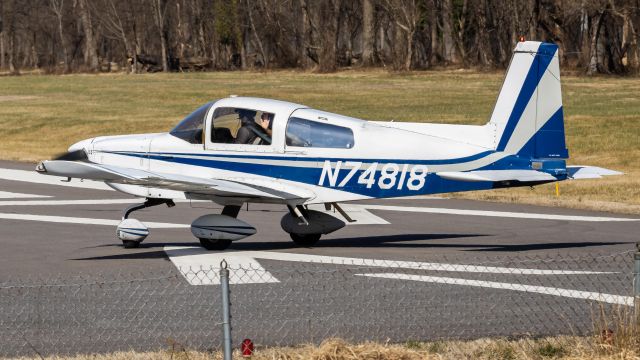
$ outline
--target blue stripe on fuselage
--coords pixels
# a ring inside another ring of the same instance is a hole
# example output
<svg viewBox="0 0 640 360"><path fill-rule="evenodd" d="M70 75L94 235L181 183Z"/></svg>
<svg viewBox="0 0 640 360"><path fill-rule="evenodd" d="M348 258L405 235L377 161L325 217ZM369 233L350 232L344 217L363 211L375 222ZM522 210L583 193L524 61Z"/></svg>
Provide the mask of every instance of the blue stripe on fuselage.
<svg viewBox="0 0 640 360"><path fill-rule="evenodd" d="M108 153L133 156L166 156L214 157L227 158L266 160L295 161L314 162L324 163L326 161L334 162L341 161L346 161L368 163L377 163L381 164L392 163L396 163L418 165L445 165L462 163L477 160L487 156L496 151L486 151L464 157L448 159L435 159L427 160L405 159L382 159L332 158L324 157L320 158L293 156L244 155L223 154L205 153L186 153L164 152L150 152L112 151L102 151Z"/></svg>
<svg viewBox="0 0 640 360"><path fill-rule="evenodd" d="M317 186L323 170L321 167L305 167L226 161L201 158L192 158L178 157L169 154L147 153L137 153L117 152L121 155L143 158L160 161L239 172L260 176L272 177ZM488 189L492 188L492 182L462 182L443 179L431 172L427 175L424 187L418 190L409 190L406 185L399 189L395 187L388 189L382 189L375 185L370 188L358 183L358 179L365 170L359 170L347 183L344 187L329 187L334 189L376 198L405 196ZM391 162L401 164L403 160L384 160L366 159L370 162L387 163ZM338 183L347 175L349 169L342 169L339 174ZM330 161L354 161L350 159L333 159ZM375 178L380 177L380 171L376 171ZM305 158L297 158L304 162L310 160ZM318 159L323 162L330 159ZM322 187L328 187L324 183ZM191 154L180 154L189 156Z"/></svg>

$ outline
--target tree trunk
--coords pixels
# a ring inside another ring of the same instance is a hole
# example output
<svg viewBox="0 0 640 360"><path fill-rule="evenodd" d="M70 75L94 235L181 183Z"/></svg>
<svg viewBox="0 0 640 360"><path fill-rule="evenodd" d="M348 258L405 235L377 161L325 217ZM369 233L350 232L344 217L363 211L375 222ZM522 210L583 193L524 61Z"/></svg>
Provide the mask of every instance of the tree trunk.
<svg viewBox="0 0 640 360"><path fill-rule="evenodd" d="M91 71L97 71L99 64L96 41L93 30L92 21L90 12L88 8L87 0L78 0L80 16L85 35L85 65L88 66Z"/></svg>
<svg viewBox="0 0 640 360"><path fill-rule="evenodd" d="M362 66L370 66L374 64L375 29L374 8L371 0L363 0L362 3Z"/></svg>
<svg viewBox="0 0 640 360"><path fill-rule="evenodd" d="M308 19L308 10L306 0L299 0L298 8L300 12L299 21L299 26L296 26L297 31L298 49L298 65L304 69L309 68L309 59L307 53L307 47Z"/></svg>
<svg viewBox="0 0 640 360"><path fill-rule="evenodd" d="M262 59L262 63L263 67L268 68L268 59L265 53L263 45L255 26L252 9L252 3L248 0L246 4L250 24L251 32L255 40Z"/></svg>
<svg viewBox="0 0 640 360"><path fill-rule="evenodd" d="M580 67L587 67L589 60L590 40L591 38L589 28L589 16L588 12L586 8L586 0L581 1L580 18L580 49L579 58L578 62Z"/></svg>
<svg viewBox="0 0 640 360"><path fill-rule="evenodd" d="M592 28L591 35L590 47L589 56L589 65L587 71L587 75L593 75L599 71L599 66L598 45L601 27L605 13L603 9L598 16L596 23Z"/></svg>
<svg viewBox="0 0 640 360"><path fill-rule="evenodd" d="M154 0L153 3L154 18L156 26L160 40L161 48L162 66L164 73L169 71L168 59L167 46L166 32L165 25L165 20L166 0Z"/></svg>
<svg viewBox="0 0 640 360"><path fill-rule="evenodd" d="M455 44L453 35L452 16L452 9L453 5L452 0L443 0L442 3L442 36L444 48L444 59L447 64L455 64L459 63L459 57L457 52L457 48Z"/></svg>
<svg viewBox="0 0 640 360"><path fill-rule="evenodd" d="M629 7L625 7L623 11L624 18L622 46L624 52L626 57L626 64L629 71L634 74L637 74L640 66L638 56L638 48L636 32L634 26Z"/></svg>
<svg viewBox="0 0 640 360"><path fill-rule="evenodd" d="M412 66L413 56L413 50L414 40L413 42L415 31L408 31L406 35L407 48L406 53L406 57L404 65L404 70L408 71L410 70Z"/></svg>
<svg viewBox="0 0 640 360"><path fill-rule="evenodd" d="M432 0L428 2L429 9L430 31L430 40L431 50L429 58L430 65L439 62L442 57L441 54L441 50L438 33L438 17L436 0Z"/></svg>
<svg viewBox="0 0 640 360"><path fill-rule="evenodd" d="M0 70L4 69L5 67L5 33L6 32L2 31L0 33Z"/></svg>
<svg viewBox="0 0 640 360"><path fill-rule="evenodd" d="M63 51L64 73L70 72L70 68L67 44L65 40L65 35L63 26L64 4L64 0L50 0L51 8L55 15L57 19L58 34L60 39L61 46Z"/></svg>
<svg viewBox="0 0 640 360"><path fill-rule="evenodd" d="M16 38L15 29L10 31L9 40L9 46L8 50L9 56L8 60L9 66L9 70L11 74L18 75L20 72L17 63Z"/></svg>
<svg viewBox="0 0 640 360"><path fill-rule="evenodd" d="M483 1L478 1L477 8L477 21L478 25L477 30L478 34L478 58L480 65L487 66L492 66L492 60L490 55L488 52L490 46L490 42L488 34L487 21L487 13L486 15L487 5L486 0L481 0Z"/></svg>
<svg viewBox="0 0 640 360"><path fill-rule="evenodd" d="M316 29L320 43L320 47L318 57L318 72L331 72L336 70L337 64L337 46L338 14L340 7L340 0L328 0L320 2L319 6L313 13L316 18L315 24L323 24L323 27Z"/></svg>

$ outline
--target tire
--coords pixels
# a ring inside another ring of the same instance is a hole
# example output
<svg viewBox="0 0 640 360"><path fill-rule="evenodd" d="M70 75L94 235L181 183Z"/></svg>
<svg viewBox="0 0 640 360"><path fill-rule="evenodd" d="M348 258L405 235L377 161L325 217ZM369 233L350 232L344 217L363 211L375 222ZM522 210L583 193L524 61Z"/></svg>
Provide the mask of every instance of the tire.
<svg viewBox="0 0 640 360"><path fill-rule="evenodd" d="M202 246L203 247L208 250L223 250L227 248L231 245L232 240L214 240L202 238L199 238L200 242Z"/></svg>
<svg viewBox="0 0 640 360"><path fill-rule="evenodd" d="M290 233L289 235L295 244L302 247L310 247L316 244L319 240L322 234L300 234Z"/></svg>
<svg viewBox="0 0 640 360"><path fill-rule="evenodd" d="M122 240L123 246L124 248L128 249L137 248L139 247L141 242L139 241L126 240Z"/></svg>

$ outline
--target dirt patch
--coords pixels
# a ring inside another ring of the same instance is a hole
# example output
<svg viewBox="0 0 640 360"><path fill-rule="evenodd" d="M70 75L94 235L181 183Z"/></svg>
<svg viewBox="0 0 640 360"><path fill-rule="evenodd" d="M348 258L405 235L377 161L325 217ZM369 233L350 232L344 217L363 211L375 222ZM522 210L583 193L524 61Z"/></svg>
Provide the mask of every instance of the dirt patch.
<svg viewBox="0 0 640 360"><path fill-rule="evenodd" d="M39 98L36 96L30 96L12 95L0 95L0 102L11 101L29 100L33 100Z"/></svg>

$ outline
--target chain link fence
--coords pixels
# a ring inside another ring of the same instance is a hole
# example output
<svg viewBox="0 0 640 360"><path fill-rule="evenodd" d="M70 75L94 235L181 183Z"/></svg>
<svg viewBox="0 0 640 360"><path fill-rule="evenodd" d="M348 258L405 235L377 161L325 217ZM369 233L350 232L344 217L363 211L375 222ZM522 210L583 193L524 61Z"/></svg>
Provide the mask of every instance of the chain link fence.
<svg viewBox="0 0 640 360"><path fill-rule="evenodd" d="M318 256L318 261L304 262L259 259L259 267L229 260L230 280L231 321L234 344L247 337L264 346L315 343L334 337L356 342L365 341L398 342L489 337L537 337L549 335L586 335L594 332L595 321L603 314L623 311L632 314L640 299L634 292L634 266L640 267L640 258L631 251L605 256L592 255L575 257L565 255L532 257L509 256L493 260L469 261L468 257L440 256L432 262L357 260L327 262ZM222 301L219 268L172 268L164 274L126 274L5 281L0 284L0 356L63 354L166 349L176 344L189 349L210 350L222 348Z"/></svg>

